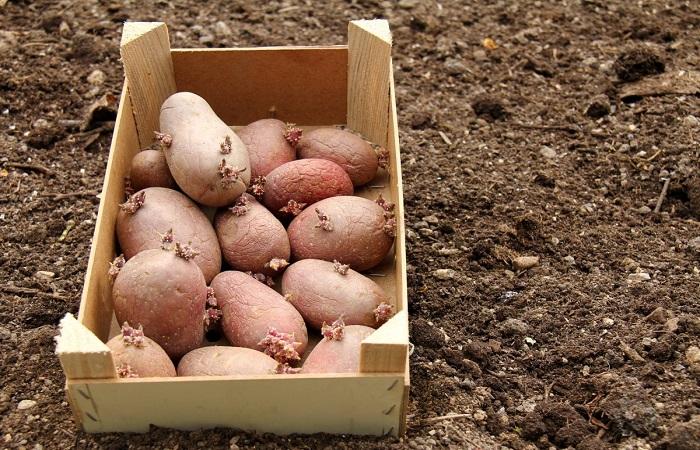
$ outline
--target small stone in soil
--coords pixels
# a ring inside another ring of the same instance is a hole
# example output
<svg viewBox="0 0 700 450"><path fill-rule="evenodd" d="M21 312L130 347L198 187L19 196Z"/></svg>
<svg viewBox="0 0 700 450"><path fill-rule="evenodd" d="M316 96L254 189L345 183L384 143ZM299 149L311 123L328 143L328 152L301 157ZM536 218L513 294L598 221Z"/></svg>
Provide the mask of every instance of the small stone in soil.
<svg viewBox="0 0 700 450"><path fill-rule="evenodd" d="M536 266L539 264L539 256L522 256L513 259L512 263L514 270L527 270Z"/></svg>
<svg viewBox="0 0 700 450"><path fill-rule="evenodd" d="M423 221L424 221L430 224L437 224L439 223L439 219L434 215L431 215L423 217Z"/></svg>
<svg viewBox="0 0 700 450"><path fill-rule="evenodd" d="M438 250L438 254L442 255L443 256L452 256L460 253L460 249L450 248L443 248Z"/></svg>
<svg viewBox="0 0 700 450"><path fill-rule="evenodd" d="M214 27L214 31L217 37L225 37L229 36L233 33L232 32L230 28L226 23L222 21L217 21Z"/></svg>
<svg viewBox="0 0 700 450"><path fill-rule="evenodd" d="M93 71L88 75L87 80L91 85L96 86L98 86L103 85L106 79L106 76L104 72L98 69L97 69Z"/></svg>
<svg viewBox="0 0 700 450"><path fill-rule="evenodd" d="M33 400L24 399L26 400L21 400L18 405L18 409L21 410L26 410L31 408L35 406L37 402Z"/></svg>
<svg viewBox="0 0 700 450"><path fill-rule="evenodd" d="M540 150L540 154L544 157L548 159L551 159L556 157L557 155L556 151L550 147L546 146L542 146Z"/></svg>
<svg viewBox="0 0 700 450"><path fill-rule="evenodd" d="M570 265L574 265L575 263L575 259L573 256L569 255L568 255L567 256L563 258L563 261Z"/></svg>
<svg viewBox="0 0 700 450"><path fill-rule="evenodd" d="M613 319L607 317L602 319L602 324L606 327L611 327L615 323Z"/></svg>
<svg viewBox="0 0 700 450"><path fill-rule="evenodd" d="M689 364L691 364L700 363L700 348L694 345L687 348L685 354L686 359Z"/></svg>
<svg viewBox="0 0 700 450"><path fill-rule="evenodd" d="M694 251L700 253L700 236L698 236L688 241L688 247Z"/></svg>
<svg viewBox="0 0 700 450"><path fill-rule="evenodd" d="M645 321L653 322L661 324L666 322L669 316L669 315L663 307L656 307L650 314L645 317Z"/></svg>
<svg viewBox="0 0 700 450"><path fill-rule="evenodd" d="M649 281L651 278L649 274L645 272L635 272L637 273L632 273L628 275L628 281L632 282L636 282Z"/></svg>
<svg viewBox="0 0 700 450"><path fill-rule="evenodd" d="M453 279L456 275L456 271L452 269L437 269L433 272L433 276L436 278L443 280Z"/></svg>

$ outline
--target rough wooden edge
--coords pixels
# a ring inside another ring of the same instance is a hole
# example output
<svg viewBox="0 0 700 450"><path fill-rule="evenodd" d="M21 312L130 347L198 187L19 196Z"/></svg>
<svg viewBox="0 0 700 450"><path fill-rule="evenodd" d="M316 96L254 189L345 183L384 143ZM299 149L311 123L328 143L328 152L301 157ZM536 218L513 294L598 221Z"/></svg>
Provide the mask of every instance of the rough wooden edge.
<svg viewBox="0 0 700 450"><path fill-rule="evenodd" d="M154 138L153 132L159 130L159 117L160 107L166 98L176 92L176 88L167 27L163 22L125 22L120 47L120 51L126 76L129 81L129 93L138 134L140 147L145 147L151 144Z"/></svg>
<svg viewBox="0 0 700 450"><path fill-rule="evenodd" d="M67 379L92 379L117 378L111 351L104 343L70 314L66 314L59 324L59 334L56 338L56 353L62 366Z"/></svg>
<svg viewBox="0 0 700 450"><path fill-rule="evenodd" d="M338 50L347 49L348 45L314 45L310 46L274 46L252 47L233 47L211 48L171 48L171 53L206 53L229 52L248 52L271 51L287 51L292 50L296 51L323 50Z"/></svg>
<svg viewBox="0 0 700 450"><path fill-rule="evenodd" d="M281 434L327 432L342 434L398 435L400 431L405 391L404 374L317 374L313 376L277 375L244 378L236 377L197 377L106 380L69 380L67 384L68 394L86 432L148 432L149 425L188 430L223 426Z"/></svg>
<svg viewBox="0 0 700 450"><path fill-rule="evenodd" d="M115 224L118 206L124 199L124 179L116 174L127 173L127 168L133 156L138 150L138 143L130 99L127 94L130 85L126 79L123 87L107 164L100 202L80 304L78 315L78 321L94 333L99 339L106 340L110 329L112 316L111 287L106 274L115 252Z"/></svg>
<svg viewBox="0 0 700 450"><path fill-rule="evenodd" d="M360 363L360 372L364 373L379 372L404 372L406 365L406 358L408 354L408 314L405 310L398 313L364 340L361 344Z"/></svg>
<svg viewBox="0 0 700 450"><path fill-rule="evenodd" d="M350 128L360 133L373 142L383 147L387 146L387 126L389 118L389 79L391 59L391 36L387 20L360 20L350 22L348 29L348 82L347 103L348 107L347 124Z"/></svg>

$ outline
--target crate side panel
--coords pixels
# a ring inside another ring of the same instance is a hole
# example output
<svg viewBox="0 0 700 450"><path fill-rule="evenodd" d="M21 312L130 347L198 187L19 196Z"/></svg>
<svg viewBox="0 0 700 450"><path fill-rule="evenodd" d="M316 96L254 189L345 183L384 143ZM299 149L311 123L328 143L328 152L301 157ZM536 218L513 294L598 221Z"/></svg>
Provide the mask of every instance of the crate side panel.
<svg viewBox="0 0 700 450"><path fill-rule="evenodd" d="M124 178L128 173L131 160L139 148L139 143L130 100L128 94L128 85L126 81L122 92L110 150L97 218L81 300L78 320L104 342L108 337L113 310L111 299L111 284L107 273L110 263L114 257L116 248L115 227L118 205L124 201Z"/></svg>
<svg viewBox="0 0 700 450"><path fill-rule="evenodd" d="M88 432L146 432L151 424L162 427L188 430L204 428L225 427L280 434L324 432L338 434L379 435L399 433L404 395L404 374L375 376L281 376L256 379L197 378L125 380L110 382L79 380L68 383L71 398L78 404L84 429Z"/></svg>
<svg viewBox="0 0 700 450"><path fill-rule="evenodd" d="M177 49L171 51L174 67L177 90L194 92L207 100L214 110L228 125L244 125L263 118L275 117L283 121L309 125L331 125L345 123L347 107L347 46L331 46L327 47L283 47L248 49L193 50Z"/></svg>
<svg viewBox="0 0 700 450"><path fill-rule="evenodd" d="M348 126L376 144L386 147L389 106L389 76L391 61L391 37L387 20L360 20L350 22L348 29L348 99L347 122Z"/></svg>

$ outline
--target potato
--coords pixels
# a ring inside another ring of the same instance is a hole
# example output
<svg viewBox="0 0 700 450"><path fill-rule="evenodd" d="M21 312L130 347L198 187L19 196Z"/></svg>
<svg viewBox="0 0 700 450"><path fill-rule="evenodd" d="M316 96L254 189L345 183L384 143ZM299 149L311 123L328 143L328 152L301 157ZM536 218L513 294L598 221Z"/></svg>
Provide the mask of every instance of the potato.
<svg viewBox="0 0 700 450"><path fill-rule="evenodd" d="M202 272L192 260L192 251L188 246L177 243L174 251L155 249L142 251L124 263L122 268L116 271L117 262L110 270L110 275L116 276L112 289L112 299L114 310L118 323L128 323L143 326L143 333L160 345L170 357L175 359L200 346L204 335L204 317L207 298L207 286Z"/></svg>
<svg viewBox="0 0 700 450"><path fill-rule="evenodd" d="M159 150L142 150L134 156L131 163L130 176L131 187L136 191L151 187L160 187L173 189L177 189L177 185L169 170L164 153Z"/></svg>
<svg viewBox="0 0 700 450"><path fill-rule="evenodd" d="M222 313L221 325L225 335L230 343L235 346L261 350L281 363L297 361L306 348L308 341L307 331L303 318L296 309L274 290L245 273L236 271L225 271L216 276L211 284Z"/></svg>
<svg viewBox="0 0 700 450"><path fill-rule="evenodd" d="M271 275L287 266L290 255L290 247L288 237L284 227L275 216L248 194L243 194L236 202L232 208L219 211L215 218L214 225L218 239L224 258L232 268L241 271L249 271Z"/></svg>
<svg viewBox="0 0 700 450"><path fill-rule="evenodd" d="M332 161L341 166L348 174L354 186L361 186L375 178L379 165L379 158L371 144L360 137L348 131L334 128L319 128L306 133L301 137L298 148L299 158L319 158Z"/></svg>
<svg viewBox="0 0 700 450"><path fill-rule="evenodd" d="M301 134L301 130L276 119L263 119L251 123L238 131L238 135L246 147L249 155L251 170L251 179L261 176L265 176L279 166L296 159L296 145Z"/></svg>
<svg viewBox="0 0 700 450"><path fill-rule="evenodd" d="M121 333L109 340L106 345L110 348L115 366L120 377L172 377L176 376L175 366L165 351L155 342L143 334L143 330L133 328L126 322L122 326Z"/></svg>
<svg viewBox="0 0 700 450"><path fill-rule="evenodd" d="M380 199L381 205L365 198L349 196L338 196L323 200L302 211L289 225L288 232L292 253L292 258L296 260L308 259L337 260L349 265L355 270L360 271L374 267L382 261L393 244L395 231L395 220L391 214L392 205Z"/></svg>
<svg viewBox="0 0 700 450"><path fill-rule="evenodd" d="M199 254L195 256L194 261L200 268L208 283L221 269L221 253L214 228L206 216L195 203L181 193L170 189L153 187L138 192L131 197L129 201L122 205L117 217L116 230L119 243L123 253L128 260L143 250L161 248L161 234L171 229L175 239L181 242L191 244Z"/></svg>
<svg viewBox="0 0 700 450"><path fill-rule="evenodd" d="M214 112L205 100L198 95L188 92L178 92L167 98L161 107L160 114L160 131L157 136L163 147L170 171L180 187L187 195L196 201L205 205L218 207L231 204L241 194L245 192L250 181L250 164L247 151L242 141Z"/></svg>
<svg viewBox="0 0 700 450"><path fill-rule="evenodd" d="M329 197L353 194L353 185L347 173L339 166L333 162L321 159L306 159L294 161L281 165L267 175L263 199L263 203L275 214L284 213L294 215L299 211L290 207L290 200L296 204L304 204L299 209Z"/></svg>
<svg viewBox="0 0 700 450"><path fill-rule="evenodd" d="M361 342L375 331L373 328L360 325L352 325L344 326L340 325L342 331L333 330L335 335L325 337L317 344L307 357L303 365L301 373L346 373L359 372L360 368L360 354Z"/></svg>
<svg viewBox="0 0 700 450"><path fill-rule="evenodd" d="M177 371L177 376L216 376L239 375L261 375L275 373L278 363L271 357L259 351L241 347L217 346L209 346L193 350L185 355L178 364Z"/></svg>
<svg viewBox="0 0 700 450"><path fill-rule="evenodd" d="M320 330L324 322L328 324L341 317L346 325L363 325L375 328L387 319L391 311L390 300L380 286L370 279L338 262L334 263L316 259L304 259L293 264L286 269L282 279L281 292L301 314L309 326Z"/></svg>

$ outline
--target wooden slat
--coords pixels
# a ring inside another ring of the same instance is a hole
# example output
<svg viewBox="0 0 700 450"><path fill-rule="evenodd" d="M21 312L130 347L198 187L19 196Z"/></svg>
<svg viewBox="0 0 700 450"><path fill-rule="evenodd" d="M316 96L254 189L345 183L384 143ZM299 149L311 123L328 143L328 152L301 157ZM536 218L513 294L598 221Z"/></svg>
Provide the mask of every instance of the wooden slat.
<svg viewBox="0 0 700 450"><path fill-rule="evenodd" d="M115 255L115 226L119 203L124 202L124 178L128 173L132 157L140 150L129 98L126 94L129 84L125 81L115 124L115 129L110 149L98 212L79 310L78 321L94 333L99 339L106 340L109 334L112 315L111 286L107 273L110 263Z"/></svg>
<svg viewBox="0 0 700 450"><path fill-rule="evenodd" d="M401 425L402 403L404 399L404 374L360 375L270 375L251 379L228 377L201 377L130 379L106 382L98 380L72 380L67 383L71 400L80 412L84 429L88 432L146 432L151 424L162 427L189 430L202 428L227 427L280 434L325 432L339 434L382 435L387 434L398 435Z"/></svg>
<svg viewBox="0 0 700 450"><path fill-rule="evenodd" d="M389 116L389 79L391 59L391 36L387 20L359 20L350 22L348 29L348 52L347 125L352 129L360 133L373 142L384 147L387 145L387 131Z"/></svg>
<svg viewBox="0 0 700 450"><path fill-rule="evenodd" d="M178 91L194 92L207 100L219 117L230 125L245 125L256 120L273 116L284 121L307 125L331 125L345 123L346 116L347 78L347 46L327 46L323 47L281 47L201 50L175 49L171 51Z"/></svg>
<svg viewBox="0 0 700 450"><path fill-rule="evenodd" d="M393 372L402 373L406 367L406 360L408 353L408 312L404 310L398 313L363 341L361 345L360 366L361 373L384 372Z"/></svg>
<svg viewBox="0 0 700 450"><path fill-rule="evenodd" d="M120 51L127 79L130 81L129 95L131 96L132 105L139 138L140 147L146 147L154 141L154 131L159 130L159 123L160 107L166 98L176 92L176 88L167 27L163 22L125 22L120 48Z"/></svg>
<svg viewBox="0 0 700 450"><path fill-rule="evenodd" d="M56 351L67 379L118 378L110 349L88 329L76 320L72 314L66 314L59 324L60 333L56 340L57 344Z"/></svg>

